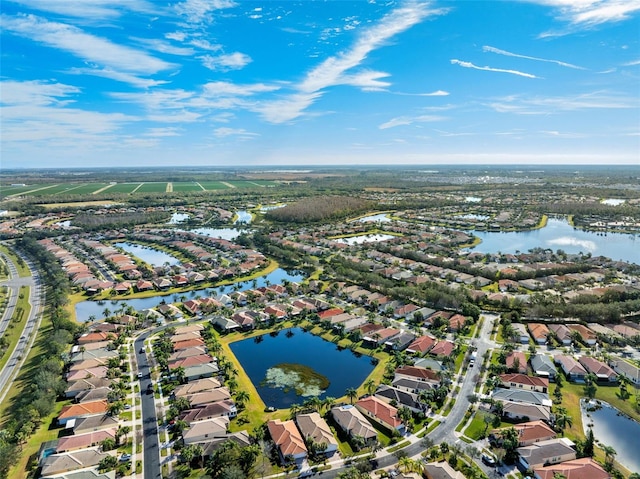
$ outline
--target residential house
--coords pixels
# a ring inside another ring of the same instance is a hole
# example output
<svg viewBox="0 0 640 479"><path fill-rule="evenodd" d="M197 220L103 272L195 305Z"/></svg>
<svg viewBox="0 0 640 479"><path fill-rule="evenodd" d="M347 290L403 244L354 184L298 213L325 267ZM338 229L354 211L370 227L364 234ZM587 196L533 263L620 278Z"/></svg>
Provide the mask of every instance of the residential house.
<svg viewBox="0 0 640 479"><path fill-rule="evenodd" d="M351 405L334 406L331 410L332 417L338 426L351 438L360 437L369 445L374 444L377 440L377 431L367 420L357 408Z"/></svg>
<svg viewBox="0 0 640 479"><path fill-rule="evenodd" d="M86 390L104 387L110 387L112 383L112 380L105 378L101 378L92 377L86 378L79 379L69 384L65 392L65 397L72 398L76 396L82 392Z"/></svg>
<svg viewBox="0 0 640 479"><path fill-rule="evenodd" d="M572 356L557 354L559 355L554 356L554 362L560 366L568 380L574 382L584 382L587 375L588 374L585 368L577 361Z"/></svg>
<svg viewBox="0 0 640 479"><path fill-rule="evenodd" d="M535 479L554 479L558 473L567 479L610 479L611 475L604 470L600 465L590 458L582 458L568 461L558 464L534 469L534 475Z"/></svg>
<svg viewBox="0 0 640 479"><path fill-rule="evenodd" d="M566 325L560 324L550 324L548 327L550 332L556 336L558 340L563 346L567 346L571 345L572 341L571 335L571 331Z"/></svg>
<svg viewBox="0 0 640 479"><path fill-rule="evenodd" d="M430 369L420 367L412 366L403 366L396 369L394 373L394 379L406 378L418 381L427 382L435 385L440 383L440 376L437 372Z"/></svg>
<svg viewBox="0 0 640 479"><path fill-rule="evenodd" d="M397 409L374 396L371 396L358 400L355 405L360 412L390 431L397 430L400 434L404 434L405 430L405 426L397 414Z"/></svg>
<svg viewBox="0 0 640 479"><path fill-rule="evenodd" d="M540 420L536 420L514 425L512 426L518 433L519 439L518 446L528 446L543 441L554 439L557 435L555 431L546 423ZM492 438L498 442L500 442L501 435L505 430L510 428L494 429L491 434Z"/></svg>
<svg viewBox="0 0 640 479"><path fill-rule="evenodd" d="M195 422L225 416L232 418L237 415L237 410L234 402L230 400L224 400L218 402L204 405L183 411L178 417L189 424Z"/></svg>
<svg viewBox="0 0 640 479"><path fill-rule="evenodd" d="M432 349L436 343L437 339L433 337L428 335L424 335L414 339L412 343L408 346L406 350L408 353L420 355L425 353Z"/></svg>
<svg viewBox="0 0 640 479"><path fill-rule="evenodd" d="M617 373L613 369L603 362L589 356L581 356L578 361L589 373L595 374L599 382L606 382L613 383L617 381Z"/></svg>
<svg viewBox="0 0 640 479"><path fill-rule="evenodd" d="M528 390L514 389L496 388L491 394L492 400L503 402L507 401L525 403L545 406L550 408L552 406L552 402L547 394Z"/></svg>
<svg viewBox="0 0 640 479"><path fill-rule="evenodd" d="M212 390L221 387L221 384L217 379L213 378L203 378L186 384L177 386L172 393L176 397L183 397L202 392Z"/></svg>
<svg viewBox="0 0 640 479"><path fill-rule="evenodd" d="M207 355L207 350L205 346L199 346L180 350L173 353L168 357L168 363L170 363L183 359L195 356Z"/></svg>
<svg viewBox="0 0 640 479"><path fill-rule="evenodd" d="M303 438L293 420L283 421L276 419L267 422L267 428L272 439L278 449L280 459L283 464L288 464L293 461L299 463L307 457L307 449Z"/></svg>
<svg viewBox="0 0 640 479"><path fill-rule="evenodd" d="M550 407L541 405L510 401L501 401L503 405L503 416L515 420L521 420L523 419L527 421L536 420L542 420L546 422L550 421L551 415Z"/></svg>
<svg viewBox="0 0 640 479"><path fill-rule="evenodd" d="M557 374L557 370L553 362L550 357L544 354L538 354L531 356L530 361L533 373L537 376L547 378L551 381L555 381L555 378Z"/></svg>
<svg viewBox="0 0 640 479"><path fill-rule="evenodd" d="M534 391L542 393L548 393L548 386L549 382L548 379L540 377L533 377L518 373L507 373L499 376L502 383L505 387L515 389L522 389Z"/></svg>
<svg viewBox="0 0 640 479"><path fill-rule="evenodd" d="M226 436L230 418L223 416L215 418L191 423L189 427L183 431L184 444L189 444L205 442L214 438L222 437Z"/></svg>
<svg viewBox="0 0 640 479"><path fill-rule="evenodd" d="M110 392L111 392L111 388L107 387L103 387L99 388L89 389L82 392L75 396L74 401L77 403L82 403L98 401L103 400L107 400Z"/></svg>
<svg viewBox="0 0 640 479"><path fill-rule="evenodd" d="M549 331L548 327L542 323L529 323L527 326L530 334L536 343L541 345L546 344L548 339Z"/></svg>
<svg viewBox="0 0 640 479"><path fill-rule="evenodd" d="M363 343L367 343L370 347L374 347L379 346L392 339L399 335L402 332L398 329L392 328L382 328L372 333L367 335L363 335Z"/></svg>
<svg viewBox="0 0 640 479"><path fill-rule="evenodd" d="M41 469L40 474L42 478L46 478L68 472L97 466L102 460L108 456L114 456L117 451L102 452L96 449L85 449L67 453L53 454L47 457L40 463Z"/></svg>
<svg viewBox="0 0 640 479"><path fill-rule="evenodd" d="M562 437L539 442L527 446L519 447L517 451L519 455L519 462L525 470L538 468L576 459L576 455L575 444L567 438Z"/></svg>
<svg viewBox="0 0 640 479"><path fill-rule="evenodd" d="M89 402L78 404L71 404L63 407L60 412L57 419L60 425L66 425L69 420L83 418L93 416L102 416L108 411L108 404L106 400L97 401Z"/></svg>
<svg viewBox="0 0 640 479"><path fill-rule="evenodd" d="M392 385L394 388L414 394L418 394L422 391L426 391L437 387L438 383L428 382L423 381L409 378L404 376L400 376L393 380Z"/></svg>
<svg viewBox="0 0 640 479"><path fill-rule="evenodd" d="M384 343L386 348L390 350L399 351L405 350L410 343L415 339L415 334L405 331L404 331Z"/></svg>
<svg viewBox="0 0 640 479"><path fill-rule="evenodd" d="M594 346L597 341L596 333L587 327L581 324L571 324L567 326L571 331L579 332L578 333L580 336L583 343L589 346Z"/></svg>
<svg viewBox="0 0 640 479"><path fill-rule="evenodd" d="M387 403L400 407L406 407L412 411L417 413L424 412L427 406L420 403L417 394L405 390L392 387L385 385L380 385L373 396Z"/></svg>
<svg viewBox="0 0 640 479"><path fill-rule="evenodd" d="M520 342L522 344L528 344L529 340L529 334L525 325L521 323L514 323L510 326L512 326L514 333L516 341Z"/></svg>
<svg viewBox="0 0 640 479"><path fill-rule="evenodd" d="M230 332L234 330L241 329L241 326L234 321L230 319L223 316L216 315L211 318L211 324L217 329L222 332Z"/></svg>
<svg viewBox="0 0 640 479"><path fill-rule="evenodd" d="M108 415L104 414L100 416L92 416L68 420L66 423L66 429L72 429L75 435L106 429L116 428L120 425L117 419Z"/></svg>
<svg viewBox="0 0 640 479"><path fill-rule="evenodd" d="M214 389L198 392L184 396L189 402L192 407L196 407L225 400L231 400L231 395L229 391L226 387L222 387Z"/></svg>
<svg viewBox="0 0 640 479"><path fill-rule="evenodd" d="M463 473L459 471L454 470L448 462L442 461L443 462L432 463L428 463L424 465L424 476L428 479L466 479Z"/></svg>
<svg viewBox="0 0 640 479"><path fill-rule="evenodd" d="M78 450L100 445L100 443L106 439L113 439L115 442L116 432L116 428L105 429L78 435L64 436L58 440L55 450L56 453L68 452L71 451Z"/></svg>
<svg viewBox="0 0 640 479"><path fill-rule="evenodd" d="M99 332L95 332L85 333L78 338L76 342L81 346L85 344L101 341L110 341L115 339L118 337L117 334L110 332L103 332L97 331Z"/></svg>
<svg viewBox="0 0 640 479"><path fill-rule="evenodd" d="M466 317L460 314L455 314L448 319L448 325L447 329L451 332L455 332L459 331L465 327L466 321Z"/></svg>
<svg viewBox="0 0 640 479"><path fill-rule="evenodd" d="M640 367L634 365L622 359L614 359L610 361L612 369L619 374L625 376L636 388L640 387Z"/></svg>
<svg viewBox="0 0 640 479"><path fill-rule="evenodd" d="M428 354L438 357L451 357L455 349L455 345L453 342L446 340L438 340L436 344L432 347Z"/></svg>
<svg viewBox="0 0 640 479"><path fill-rule="evenodd" d="M303 437L307 440L311 440L317 444L323 444L327 447L324 448L323 454L328 457L332 455L337 451L338 443L326 421L316 412L305 414L301 414L297 415L295 421Z"/></svg>
<svg viewBox="0 0 640 479"><path fill-rule="evenodd" d="M175 369L180 367L187 368L189 367L213 362L215 360L208 354L202 354L198 355L194 355L185 357L178 358L168 362L168 369L171 371ZM189 349L195 349L194 347Z"/></svg>
<svg viewBox="0 0 640 479"><path fill-rule="evenodd" d="M210 378L218 375L219 369L216 362L212 362L208 363L204 363L191 366L184 368L184 376L187 382L199 379L206 378Z"/></svg>
<svg viewBox="0 0 640 479"><path fill-rule="evenodd" d="M526 374L527 370L527 361L526 356L524 352L515 350L506 355L505 362L507 370L523 374Z"/></svg>

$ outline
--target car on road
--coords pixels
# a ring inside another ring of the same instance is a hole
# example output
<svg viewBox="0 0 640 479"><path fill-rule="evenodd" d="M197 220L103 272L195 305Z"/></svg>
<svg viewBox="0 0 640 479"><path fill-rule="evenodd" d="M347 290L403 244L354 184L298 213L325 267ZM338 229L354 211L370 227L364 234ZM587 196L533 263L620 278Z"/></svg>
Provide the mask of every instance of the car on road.
<svg viewBox="0 0 640 479"><path fill-rule="evenodd" d="M143 377L143 373L142 372L138 372L137 375L137 376L139 379Z"/></svg>
<svg viewBox="0 0 640 479"><path fill-rule="evenodd" d="M122 462L126 462L130 460L131 458L131 454L125 453L124 453L120 456L119 461Z"/></svg>
<svg viewBox="0 0 640 479"><path fill-rule="evenodd" d="M485 463L487 466L494 467L496 466L496 461L491 455L484 453L483 453L481 458L483 463Z"/></svg>

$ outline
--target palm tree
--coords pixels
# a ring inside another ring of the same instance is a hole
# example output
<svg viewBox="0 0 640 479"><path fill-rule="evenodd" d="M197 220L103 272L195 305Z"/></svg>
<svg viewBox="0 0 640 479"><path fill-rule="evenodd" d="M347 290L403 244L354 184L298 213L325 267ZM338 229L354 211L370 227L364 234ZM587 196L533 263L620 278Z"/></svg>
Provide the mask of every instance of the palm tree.
<svg viewBox="0 0 640 479"><path fill-rule="evenodd" d="M573 426L573 420L564 407L559 407L556 414L555 420L556 430L563 434L565 428Z"/></svg>
<svg viewBox="0 0 640 479"><path fill-rule="evenodd" d="M606 445L601 445L601 449L605 454L605 467L609 472L613 467L614 461L614 457L617 453L616 451L613 447Z"/></svg>
<svg viewBox="0 0 640 479"><path fill-rule="evenodd" d="M371 395L375 392L376 388L376 385L374 380L372 379L368 379L364 384L365 389L366 389L368 394Z"/></svg>
<svg viewBox="0 0 640 479"><path fill-rule="evenodd" d="M244 406L249 399L250 398L249 393L243 390L236 392L235 400L238 405L239 408L243 410Z"/></svg>
<svg viewBox="0 0 640 479"><path fill-rule="evenodd" d="M353 388L348 388L345 393L345 394L350 400L350 402L352 405L354 400L357 396L357 389Z"/></svg>

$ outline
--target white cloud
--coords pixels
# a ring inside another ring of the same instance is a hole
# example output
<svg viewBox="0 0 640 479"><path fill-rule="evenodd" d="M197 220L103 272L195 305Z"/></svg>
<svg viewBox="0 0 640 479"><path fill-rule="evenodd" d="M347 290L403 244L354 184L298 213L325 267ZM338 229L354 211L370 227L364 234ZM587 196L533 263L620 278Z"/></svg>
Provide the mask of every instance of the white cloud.
<svg viewBox="0 0 640 479"><path fill-rule="evenodd" d="M10 148L11 143L26 141L40 141L46 144L66 142L73 140L93 141L101 145L111 134L120 130L125 123L138 120L138 118L118 113L103 113L69 107L74 102L68 97L81 92L77 87L58 83L3 81L0 85L2 92L2 127L3 147Z"/></svg>
<svg viewBox="0 0 640 479"><path fill-rule="evenodd" d="M141 88L148 88L168 83L167 81L152 80L144 78L124 72L115 71L107 68L103 69L93 68L71 68L65 72L68 73L78 75L89 75L107 78L132 85Z"/></svg>
<svg viewBox="0 0 640 479"><path fill-rule="evenodd" d="M280 88L277 86L271 86L260 83L243 85L235 84L227 82L209 82L203 86L203 90L207 95L216 96L249 96L254 94L274 91Z"/></svg>
<svg viewBox="0 0 640 479"><path fill-rule="evenodd" d="M348 85L360 88L366 91L379 91L383 90L391 85L391 83L378 80L381 78L385 78L390 75L384 72L367 71L351 75L345 75L342 79L342 83Z"/></svg>
<svg viewBox="0 0 640 479"><path fill-rule="evenodd" d="M220 137L237 136L246 138L260 136L259 134L249 132L244 129L238 129L223 127L214 130L215 136Z"/></svg>
<svg viewBox="0 0 640 479"><path fill-rule="evenodd" d="M194 54L194 49L186 47L178 47L159 39L132 38L134 40L148 48L159 52L173 55L182 56L190 56Z"/></svg>
<svg viewBox="0 0 640 479"><path fill-rule="evenodd" d="M569 23L569 29L565 31L551 31L545 32L540 35L541 38L564 35L573 30L580 29L588 29L606 23L623 21L629 19L633 13L640 11L640 3L636 0L527 0L533 3L554 7L558 13L558 19Z"/></svg>
<svg viewBox="0 0 640 479"><path fill-rule="evenodd" d="M448 96L450 93L446 91L440 90L438 90L433 92L427 93L419 94L419 96Z"/></svg>
<svg viewBox="0 0 640 479"><path fill-rule="evenodd" d="M120 17L125 11L150 12L157 11L158 6L143 0L12 0L15 2L32 9L51 12L68 16L76 17L85 20L105 20Z"/></svg>
<svg viewBox="0 0 640 479"><path fill-rule="evenodd" d="M501 55L544 62L553 63L565 67L575 69L584 70L585 68L568 63L556 60L539 58L535 57L518 54L510 52L489 46L483 46L483 51L488 52L495 53Z"/></svg>
<svg viewBox="0 0 640 479"><path fill-rule="evenodd" d="M365 85L375 90L387 87L389 83L379 81L381 73L369 74L347 74L347 72L359 66L371 52L386 45L394 36L405 31L431 15L443 14L445 10L430 10L428 4L412 1L386 15L378 24L361 30L351 48L335 56L330 57L307 73L303 81L294 87L296 92L292 93L289 98L275 101L258 107L267 121L278 123L290 121L302 115L306 109L330 87L342 84L347 84L361 87Z"/></svg>
<svg viewBox="0 0 640 479"><path fill-rule="evenodd" d="M248 55L238 52L230 54L217 56L205 55L200 57L204 66L209 69L214 71L216 70L225 71L242 69L244 67L252 61Z"/></svg>
<svg viewBox="0 0 640 479"><path fill-rule="evenodd" d="M435 122L446 120L446 117L439 116L433 115L422 115L418 116L405 116L394 118L378 126L379 129L387 129L399 126L403 126L410 125L414 123Z"/></svg>
<svg viewBox="0 0 640 479"><path fill-rule="evenodd" d="M619 109L638 108L638 98L630 98L612 94L608 92L597 91L585 94L561 97L538 97L508 96L491 103L488 105L496 111L504 113L511 113L529 115L543 115L554 114L560 111L574 111L596 109Z"/></svg>
<svg viewBox="0 0 640 479"><path fill-rule="evenodd" d="M120 71L142 74L152 74L169 68L174 65L149 55L142 51L113 43L109 40L89 34L76 27L61 23L51 22L33 15L22 15L16 17L2 16L2 24L5 31L27 38L70 53L88 62L103 67L107 70Z"/></svg>
<svg viewBox="0 0 640 479"><path fill-rule="evenodd" d="M171 137L180 136L180 129L176 127L160 127L158 128L148 128L144 134L144 136L153 137Z"/></svg>
<svg viewBox="0 0 640 479"><path fill-rule="evenodd" d="M524 77L529 78L540 78L535 75L515 70L511 70L495 68L490 67L486 66L477 66L470 62L462 61L455 59L450 60L451 64L456 64L462 67L484 71L497 72L502 73L506 73Z"/></svg>
<svg viewBox="0 0 640 479"><path fill-rule="evenodd" d="M230 0L187 0L180 3L175 6L177 12L181 15L185 17L190 24L197 24L208 23L212 21L211 13L217 10L225 9L235 7L236 3Z"/></svg>
<svg viewBox="0 0 640 479"><path fill-rule="evenodd" d="M635 66L640 65L640 59L636 59L638 60L631 61L624 64L622 65L625 66Z"/></svg>

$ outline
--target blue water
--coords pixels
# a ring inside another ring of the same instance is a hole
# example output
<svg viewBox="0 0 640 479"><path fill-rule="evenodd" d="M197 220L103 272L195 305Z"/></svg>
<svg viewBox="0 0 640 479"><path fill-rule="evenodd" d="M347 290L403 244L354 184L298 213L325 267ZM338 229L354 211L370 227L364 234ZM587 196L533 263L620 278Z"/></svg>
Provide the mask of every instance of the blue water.
<svg viewBox="0 0 640 479"><path fill-rule="evenodd" d="M115 246L120 248L150 265L154 267L163 265L166 263L171 266L179 264L179 260L173 256L159 250L125 242L115 243Z"/></svg>
<svg viewBox="0 0 640 479"><path fill-rule="evenodd" d="M264 380L268 369L280 363L295 363L304 365L329 378L330 386L319 398L344 396L347 389L360 387L374 367L369 356L358 356L349 350L339 350L336 345L299 328L291 328L292 336L288 337L287 330L282 330L275 337L268 334L261 336L261 340L251 338L229 344L231 349L258 391L266 405L278 408L287 408L294 404L300 404L308 398L297 396L294 390L286 390L261 384Z"/></svg>
<svg viewBox="0 0 640 479"><path fill-rule="evenodd" d="M247 224L251 223L252 217L250 213L246 211L242 210L240 210L236 212L236 213L238 217L235 223L240 224Z"/></svg>
<svg viewBox="0 0 640 479"><path fill-rule="evenodd" d="M554 219L549 219L545 228L521 232L487 232L473 231L473 234L483 241L472 250L484 253L514 253L518 251L524 253L531 249L538 247L545 249L549 248L556 252L559 248L569 254L589 253L593 256L603 256L616 260L620 260L640 264L640 237L628 234L610 233L606 235L574 229L566 220Z"/></svg>
<svg viewBox="0 0 640 479"><path fill-rule="evenodd" d="M594 436L601 444L613 447L617 453L615 457L617 461L621 463L632 472L640 472L640 423L618 413L618 410L603 402L603 407L595 411L588 412L582 409L583 423L586 432L589 423L593 423L593 428ZM585 417L588 413L589 417Z"/></svg>
<svg viewBox="0 0 640 479"><path fill-rule="evenodd" d="M98 301L85 301L77 303L75 307L76 319L79 323L88 321L90 316L94 316L98 319L103 318L103 311L107 308L113 312L123 306L126 307L130 306L138 311L154 307L160 304L163 300L168 303L180 301L179 297L184 295L188 299L199 297L217 296L223 294L228 294L234 291L234 285L228 285L215 288L211 287L177 294L165 295L159 294L155 296L145 298L122 300L104 300L101 305ZM262 287L271 284L280 284L285 280L292 282L301 282L305 277L304 273L294 272L290 273L280 268L271 273L255 280L248 281L237 283L240 291ZM178 298L174 300L174 295Z"/></svg>

